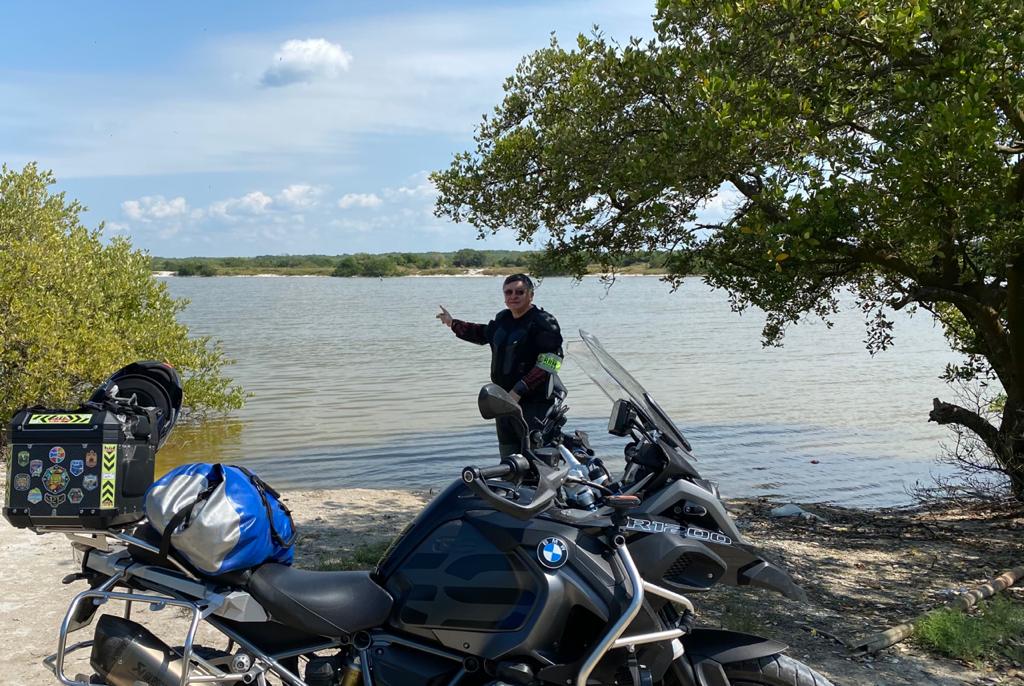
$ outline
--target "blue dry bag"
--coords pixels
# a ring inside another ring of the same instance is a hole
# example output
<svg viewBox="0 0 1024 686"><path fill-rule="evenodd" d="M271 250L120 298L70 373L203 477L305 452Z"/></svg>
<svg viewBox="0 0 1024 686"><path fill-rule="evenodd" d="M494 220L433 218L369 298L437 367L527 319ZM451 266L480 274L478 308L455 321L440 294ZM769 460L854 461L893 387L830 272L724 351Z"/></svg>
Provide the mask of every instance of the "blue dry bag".
<svg viewBox="0 0 1024 686"><path fill-rule="evenodd" d="M166 556L171 546L197 569L205 574L214 575L251 568L267 562L289 564L293 561L295 531L290 512L280 500L279 494L248 469L217 463L196 463L177 467L155 482L148 490L145 500L145 512L151 524L162 536L161 553Z"/></svg>

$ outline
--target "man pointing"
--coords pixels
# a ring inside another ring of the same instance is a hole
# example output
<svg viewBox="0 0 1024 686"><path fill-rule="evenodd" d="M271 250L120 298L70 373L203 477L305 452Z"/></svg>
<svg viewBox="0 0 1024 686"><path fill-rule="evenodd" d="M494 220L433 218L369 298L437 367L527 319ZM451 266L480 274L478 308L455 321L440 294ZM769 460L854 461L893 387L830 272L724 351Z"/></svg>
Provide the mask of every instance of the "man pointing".
<svg viewBox="0 0 1024 686"><path fill-rule="evenodd" d="M453 331L458 338L481 345L491 345L491 381L505 389L521 405L524 417L531 430L539 428L541 420L552 405L551 388L551 365L545 355L562 356L562 337L558 323L554 316L533 304L534 285L526 274L515 274L506 278L503 284L503 294L506 307L485 325L454 319L443 306L436 317ZM521 444L513 423L509 418L497 418L496 427L501 457L518 452Z"/></svg>

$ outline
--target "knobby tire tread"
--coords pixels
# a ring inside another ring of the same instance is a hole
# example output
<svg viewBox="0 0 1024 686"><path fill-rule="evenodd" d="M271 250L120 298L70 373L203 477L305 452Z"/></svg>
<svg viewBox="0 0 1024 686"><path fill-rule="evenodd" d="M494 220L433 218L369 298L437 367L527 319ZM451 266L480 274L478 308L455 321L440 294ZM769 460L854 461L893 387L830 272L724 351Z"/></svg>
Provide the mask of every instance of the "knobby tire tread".
<svg viewBox="0 0 1024 686"><path fill-rule="evenodd" d="M758 659L722 665L731 682L736 686L835 686L832 682L803 663L782 654L778 654Z"/></svg>

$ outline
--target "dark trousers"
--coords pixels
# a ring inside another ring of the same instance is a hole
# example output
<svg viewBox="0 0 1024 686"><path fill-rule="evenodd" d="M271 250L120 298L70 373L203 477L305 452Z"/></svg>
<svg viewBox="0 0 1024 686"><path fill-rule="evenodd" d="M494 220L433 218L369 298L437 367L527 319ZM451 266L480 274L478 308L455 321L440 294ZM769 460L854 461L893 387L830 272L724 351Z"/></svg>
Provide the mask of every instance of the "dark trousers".
<svg viewBox="0 0 1024 686"><path fill-rule="evenodd" d="M499 451L501 457L516 453L522 453L523 444L518 425L518 419L514 417L500 417L495 420ZM547 400L539 402L522 402L520 406L530 431L539 430L542 426L544 417L553 403Z"/></svg>

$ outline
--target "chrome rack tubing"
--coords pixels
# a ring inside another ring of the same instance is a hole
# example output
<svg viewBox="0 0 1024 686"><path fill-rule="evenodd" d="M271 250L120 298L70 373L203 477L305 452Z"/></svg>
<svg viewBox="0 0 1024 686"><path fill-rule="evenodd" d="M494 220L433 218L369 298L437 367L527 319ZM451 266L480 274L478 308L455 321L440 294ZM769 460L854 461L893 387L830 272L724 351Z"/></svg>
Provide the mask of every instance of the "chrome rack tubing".
<svg viewBox="0 0 1024 686"><path fill-rule="evenodd" d="M661 631L618 638L612 645L612 649L676 639L680 638L686 633L681 629L670 629ZM642 584L646 594L661 597L683 606L691 613L695 611L691 601L683 596L644 580Z"/></svg>
<svg viewBox="0 0 1024 686"><path fill-rule="evenodd" d="M256 660L268 664L276 675L291 686L305 686L305 684L299 677L288 670L277 660L261 650L242 636L229 627L213 619L210 623L216 629L250 653Z"/></svg>
<svg viewBox="0 0 1024 686"><path fill-rule="evenodd" d="M182 652L182 671L180 681L180 686L186 686L190 683L189 678L192 671L192 656L194 640L201 620L203 617L198 606L193 604L189 604L192 614L192 620L184 644Z"/></svg>
<svg viewBox="0 0 1024 686"><path fill-rule="evenodd" d="M604 655L611 649L613 645L640 611L644 597L644 588L643 581L629 552L622 535L617 535L614 541L616 555L625 572L630 584L633 596L623 615L614 623L607 633L599 642L583 664L576 680L576 686L586 686L588 678Z"/></svg>
<svg viewBox="0 0 1024 686"><path fill-rule="evenodd" d="M111 596L111 590L118 581L123 579L125 573L121 572L111 577L100 586L95 589L90 589L77 594L73 599L62 621L59 636L57 650L53 664L54 675L66 686L83 686L83 682L79 682L70 679L63 673L64 659L67 650L67 637L71 630L70 627L72 619L78 606L87 598L97 597L104 598ZM75 645L72 650L85 646L81 643Z"/></svg>
<svg viewBox="0 0 1024 686"><path fill-rule="evenodd" d="M643 582L645 592L671 601L684 607L691 613L695 612L694 604L686 597L669 590L646 581Z"/></svg>

